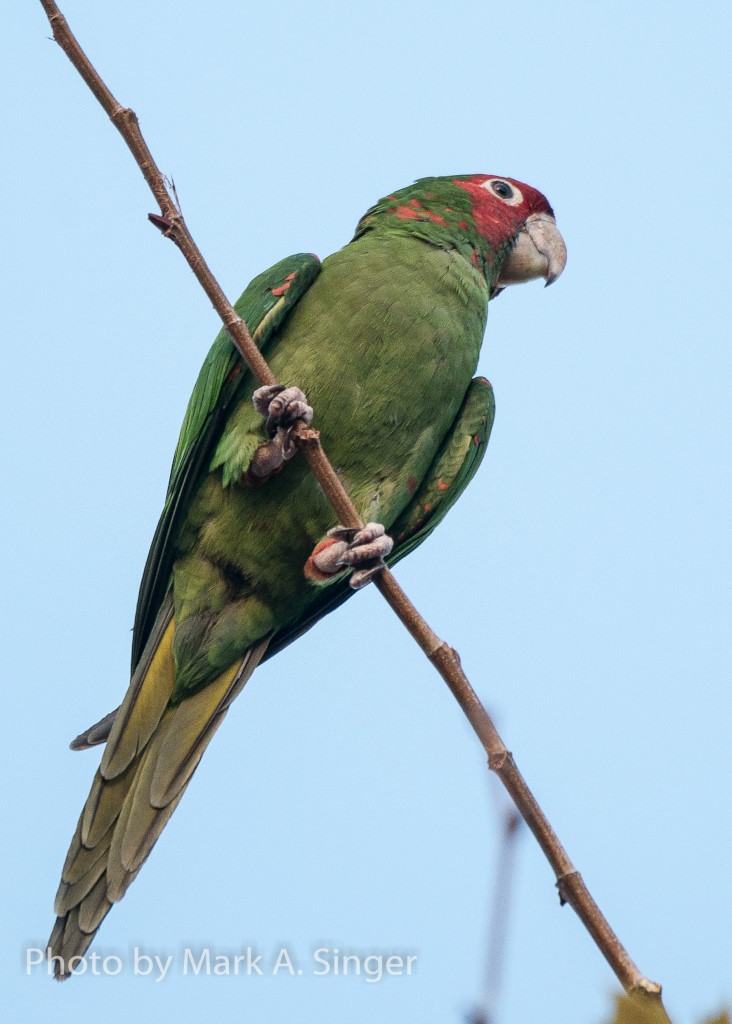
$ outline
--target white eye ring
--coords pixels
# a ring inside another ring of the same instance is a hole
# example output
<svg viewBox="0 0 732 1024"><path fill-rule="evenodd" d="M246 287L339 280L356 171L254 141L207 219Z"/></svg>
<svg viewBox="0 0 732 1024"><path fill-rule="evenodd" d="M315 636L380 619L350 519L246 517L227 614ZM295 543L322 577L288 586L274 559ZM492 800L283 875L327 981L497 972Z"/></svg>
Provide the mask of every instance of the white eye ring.
<svg viewBox="0 0 732 1024"><path fill-rule="evenodd" d="M521 192L517 186L500 178L491 178L482 183L481 187L489 191L494 196L499 199L507 205L512 206L520 205L523 201L523 197Z"/></svg>

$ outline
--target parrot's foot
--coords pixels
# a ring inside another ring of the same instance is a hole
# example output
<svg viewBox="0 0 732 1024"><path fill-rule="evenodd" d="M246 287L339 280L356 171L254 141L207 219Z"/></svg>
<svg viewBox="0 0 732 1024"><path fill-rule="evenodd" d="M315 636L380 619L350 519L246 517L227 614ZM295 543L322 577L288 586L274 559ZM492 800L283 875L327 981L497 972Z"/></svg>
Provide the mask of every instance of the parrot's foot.
<svg viewBox="0 0 732 1024"><path fill-rule="evenodd" d="M276 384L258 388L253 392L252 399L255 409L263 416L267 417L265 426L268 432L273 433L278 428L291 428L299 419L309 425L313 416L313 409L308 403L305 394L298 388Z"/></svg>
<svg viewBox="0 0 732 1024"><path fill-rule="evenodd" d="M362 528L355 528L338 526L328 531L326 538L316 546L305 565L304 574L313 583L323 583L345 568L355 569L349 581L352 589L360 589L385 567L384 559L393 549L393 541L385 532L383 525L376 523L368 523Z"/></svg>
<svg viewBox="0 0 732 1024"><path fill-rule="evenodd" d="M277 384L258 388L254 392L252 398L255 409L266 418L266 428L272 435L269 441L263 442L255 451L246 474L246 481L251 484L261 484L281 469L283 465L295 455L297 448L292 436L293 429L299 421L309 425L313 416L313 409L307 402L305 394L297 387L287 387Z"/></svg>

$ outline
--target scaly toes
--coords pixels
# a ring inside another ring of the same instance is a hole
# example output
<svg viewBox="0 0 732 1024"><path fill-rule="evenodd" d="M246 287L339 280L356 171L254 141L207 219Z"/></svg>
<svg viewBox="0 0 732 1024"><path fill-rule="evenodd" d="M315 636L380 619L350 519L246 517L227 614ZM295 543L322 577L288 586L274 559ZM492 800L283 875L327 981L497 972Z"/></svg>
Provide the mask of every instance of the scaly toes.
<svg viewBox="0 0 732 1024"><path fill-rule="evenodd" d="M280 427L287 428L293 426L296 421L301 420L307 424L312 421L313 409L308 403L305 394L297 387L285 387L279 384L257 388L253 393L252 400L256 410L262 415L266 417L266 428L271 434Z"/></svg>
<svg viewBox="0 0 732 1024"><path fill-rule="evenodd" d="M376 559L382 559L392 551L393 541L385 532L383 525L378 523L370 523L359 530L354 530L350 539L343 536L344 528L338 527L328 531L328 535L349 541L348 546L341 559L341 564L353 567L359 567L366 563Z"/></svg>
<svg viewBox="0 0 732 1024"><path fill-rule="evenodd" d="M275 384L261 387L255 390L252 397L254 407L261 415L266 417L265 428L271 436L269 440L259 445L252 458L244 480L251 485L258 485L264 483L295 455L297 448L293 434L293 428L299 420L309 425L313 416L313 411L302 391L296 387L285 388L282 384Z"/></svg>
<svg viewBox="0 0 732 1024"><path fill-rule="evenodd" d="M316 546L305 567L305 575L314 582L325 582L331 576L346 568L355 569L349 582L352 589L359 589L367 584L385 565L384 559L393 549L393 541L385 532L383 525L378 523L370 523L362 528L354 528L338 526L328 531L326 538Z"/></svg>

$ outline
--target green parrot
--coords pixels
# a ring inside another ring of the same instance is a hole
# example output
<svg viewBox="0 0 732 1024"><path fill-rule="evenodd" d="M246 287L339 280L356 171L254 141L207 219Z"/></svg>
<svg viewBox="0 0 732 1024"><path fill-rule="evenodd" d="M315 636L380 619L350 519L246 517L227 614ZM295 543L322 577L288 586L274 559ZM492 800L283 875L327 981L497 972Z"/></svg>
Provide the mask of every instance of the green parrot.
<svg viewBox="0 0 732 1024"><path fill-rule="evenodd" d="M121 706L71 743L76 750L107 742L65 862L55 905L57 920L47 945L57 978L66 978L88 947L109 909L125 894L181 798L208 743L257 665L287 645L379 572L411 551L434 529L472 478L483 456L495 415L492 388L485 378L474 378L490 300L506 286L541 277L551 284L565 268L566 250L549 204L541 192L510 178L481 174L423 179L381 200L361 218L352 241L322 263L312 254L292 255L253 280L235 306L282 385L259 389L224 330L217 336L196 382L175 452L166 500L144 571L134 625L131 681ZM367 526L358 531L341 528L303 458L294 458L293 425L312 418L312 403L325 450Z"/></svg>

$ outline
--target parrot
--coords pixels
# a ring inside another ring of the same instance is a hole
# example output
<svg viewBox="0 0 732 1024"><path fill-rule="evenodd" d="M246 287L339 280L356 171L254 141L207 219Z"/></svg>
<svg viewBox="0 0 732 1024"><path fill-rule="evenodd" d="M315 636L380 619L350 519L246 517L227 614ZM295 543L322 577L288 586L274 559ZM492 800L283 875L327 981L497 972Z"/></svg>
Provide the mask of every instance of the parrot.
<svg viewBox="0 0 732 1024"><path fill-rule="evenodd" d="M253 279L235 305L280 384L260 388L224 329L218 335L204 362L188 404L174 456L165 501L142 576L134 622L130 684L119 708L76 737L72 750L106 744L63 866L47 953L59 981L73 973L112 905L124 896L181 799L210 740L254 670L423 541L440 522L473 477L484 455L496 409L491 384L476 372L490 302L507 287L542 277L550 285L564 270L567 250L546 197L535 188L509 177L473 174L424 178L381 199L360 218L352 241L322 262L309 253L292 255ZM292 430L314 416L325 451L366 525L360 529L342 527L298 449Z"/></svg>

